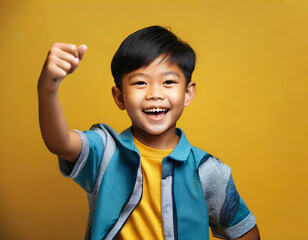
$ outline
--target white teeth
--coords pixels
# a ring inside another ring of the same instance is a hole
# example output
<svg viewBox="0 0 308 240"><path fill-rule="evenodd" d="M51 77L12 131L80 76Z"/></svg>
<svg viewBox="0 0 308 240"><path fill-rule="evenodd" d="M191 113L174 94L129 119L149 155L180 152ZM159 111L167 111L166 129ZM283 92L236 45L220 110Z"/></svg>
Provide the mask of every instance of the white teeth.
<svg viewBox="0 0 308 240"><path fill-rule="evenodd" d="M151 108L153 109L148 109L144 110L146 113L151 112L160 112L165 111L163 112L167 111L167 109L159 108Z"/></svg>

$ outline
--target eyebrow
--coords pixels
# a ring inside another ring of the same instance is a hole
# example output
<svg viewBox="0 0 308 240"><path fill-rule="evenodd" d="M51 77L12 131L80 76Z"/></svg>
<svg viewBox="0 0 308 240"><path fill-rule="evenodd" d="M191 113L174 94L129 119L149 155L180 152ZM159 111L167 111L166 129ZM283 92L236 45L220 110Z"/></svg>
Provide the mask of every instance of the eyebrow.
<svg viewBox="0 0 308 240"><path fill-rule="evenodd" d="M132 75L128 78L129 80L135 77L139 76L143 77L147 77L149 75L142 73L136 73Z"/></svg>
<svg viewBox="0 0 308 240"><path fill-rule="evenodd" d="M164 72L159 75L165 76L170 75L174 75L180 78L180 75L178 73L171 71L167 71L169 72ZM136 73L132 75L128 78L129 80L135 77L139 76L143 77L147 77L150 75L143 73Z"/></svg>
<svg viewBox="0 0 308 240"><path fill-rule="evenodd" d="M160 75L162 75L166 76L167 75L174 75L180 78L180 75L178 73L171 71L167 71L169 72L165 72Z"/></svg>

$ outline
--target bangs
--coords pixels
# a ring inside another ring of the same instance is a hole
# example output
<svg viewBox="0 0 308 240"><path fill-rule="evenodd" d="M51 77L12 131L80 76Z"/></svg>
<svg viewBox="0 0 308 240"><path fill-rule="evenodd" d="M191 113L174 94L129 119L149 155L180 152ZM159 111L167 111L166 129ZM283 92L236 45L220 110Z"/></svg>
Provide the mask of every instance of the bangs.
<svg viewBox="0 0 308 240"><path fill-rule="evenodd" d="M149 65L157 58L163 55L168 62L172 64L177 64L178 66L183 72L187 83L191 81L191 76L195 66L196 57L194 51L187 43L180 40L172 33L168 30L159 26L152 26L138 31L130 35L124 40L115 54L112 61L111 66L112 73L117 87L121 90L121 84L123 76L142 67L145 67Z"/></svg>

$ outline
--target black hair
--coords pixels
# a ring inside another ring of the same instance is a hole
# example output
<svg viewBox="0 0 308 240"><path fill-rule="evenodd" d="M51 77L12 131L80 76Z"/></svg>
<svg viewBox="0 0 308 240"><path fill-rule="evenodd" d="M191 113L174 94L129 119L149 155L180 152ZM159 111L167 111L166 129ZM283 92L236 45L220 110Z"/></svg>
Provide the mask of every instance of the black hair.
<svg viewBox="0 0 308 240"><path fill-rule="evenodd" d="M196 55L194 51L189 44L181 40L174 34L166 28L159 26L151 26L137 31L128 36L121 44L114 56L111 63L111 68L116 86L121 90L122 80L124 75L138 69L149 65L159 56L163 55L170 64L177 64L184 74L187 85L191 80L192 73L195 67Z"/></svg>

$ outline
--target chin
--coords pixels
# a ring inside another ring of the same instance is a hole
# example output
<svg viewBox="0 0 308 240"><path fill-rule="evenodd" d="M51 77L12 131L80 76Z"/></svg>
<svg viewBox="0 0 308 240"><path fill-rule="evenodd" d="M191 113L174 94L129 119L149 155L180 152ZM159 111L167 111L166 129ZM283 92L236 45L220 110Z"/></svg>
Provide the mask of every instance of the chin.
<svg viewBox="0 0 308 240"><path fill-rule="evenodd" d="M163 134L169 131L170 131L171 128L166 128L158 127L154 128L156 127L152 127L150 128L146 128L142 130L151 135L153 135L158 136Z"/></svg>

